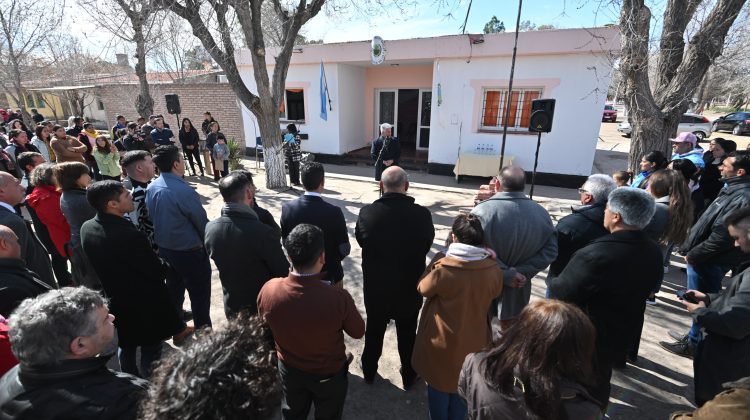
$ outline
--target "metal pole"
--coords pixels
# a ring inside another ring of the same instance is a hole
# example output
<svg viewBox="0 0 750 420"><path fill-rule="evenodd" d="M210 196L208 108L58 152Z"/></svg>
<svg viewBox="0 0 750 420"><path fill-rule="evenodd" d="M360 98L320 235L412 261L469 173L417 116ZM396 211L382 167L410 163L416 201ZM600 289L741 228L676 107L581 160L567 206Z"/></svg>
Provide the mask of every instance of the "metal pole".
<svg viewBox="0 0 750 420"><path fill-rule="evenodd" d="M530 192L529 196L532 200L533 198L534 189L535 183L535 178L537 170L539 153L541 140L541 132L538 132L538 141L537 141L535 157L533 170L532 177Z"/></svg>
<svg viewBox="0 0 750 420"><path fill-rule="evenodd" d="M500 171L502 169L504 162L504 156L506 143L508 123L510 116L510 110L512 97L512 93L517 47L520 22L522 6L522 0L519 0L517 19L515 31L515 38L511 66L508 93L508 98L505 111L503 133L501 145L501 153L499 169Z"/></svg>

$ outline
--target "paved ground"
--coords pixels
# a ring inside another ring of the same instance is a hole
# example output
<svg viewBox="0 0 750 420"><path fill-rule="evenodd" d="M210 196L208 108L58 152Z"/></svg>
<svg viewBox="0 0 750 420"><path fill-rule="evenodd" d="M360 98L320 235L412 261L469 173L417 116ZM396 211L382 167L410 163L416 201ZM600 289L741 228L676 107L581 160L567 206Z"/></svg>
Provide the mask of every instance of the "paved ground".
<svg viewBox="0 0 750 420"><path fill-rule="evenodd" d="M608 415L613 419L666 419L672 411L690 408L693 393L692 372L692 361L669 354L658 346L658 341L667 339L668 329L686 330L689 325L686 313L673 293L686 285L685 274L680 271L682 263L673 257L672 267L657 298L659 305L647 308L639 362L614 373L612 398ZM379 372L380 377L372 387L363 383L361 372L356 363L350 369L349 393L344 418L371 419L390 419L427 418L425 387L420 385L407 392L402 391L394 329L391 324L387 332ZM361 266L361 250L352 234L359 209L378 198L376 184L371 179L373 169L365 167L325 165L327 171L325 199L343 208L349 230L352 253L344 262L346 289L351 293L364 317ZM410 172L411 186L409 193L420 204L431 209L436 229L436 237L429 258L441 248L455 214L470 211L479 180L466 180L459 187L451 177ZM550 211L554 219L570 211L569 207L577 202L578 196L575 190L545 187L537 187L535 198ZM264 188L264 174L262 169L255 170L255 161L246 161L245 166L256 174L256 184L260 187L258 198L260 204L271 211L278 221L282 202L296 198L300 190L278 192ZM218 217L222 203L216 185L206 178L196 182L192 176L187 180L195 186L202 198L210 219ZM225 323L218 272L214 269L211 313L215 326L219 328ZM533 299L543 298L545 290L545 272L533 279ZM361 354L364 341L347 339L347 347L358 358ZM604 124L603 135L605 142L615 140L608 131L613 124Z"/></svg>

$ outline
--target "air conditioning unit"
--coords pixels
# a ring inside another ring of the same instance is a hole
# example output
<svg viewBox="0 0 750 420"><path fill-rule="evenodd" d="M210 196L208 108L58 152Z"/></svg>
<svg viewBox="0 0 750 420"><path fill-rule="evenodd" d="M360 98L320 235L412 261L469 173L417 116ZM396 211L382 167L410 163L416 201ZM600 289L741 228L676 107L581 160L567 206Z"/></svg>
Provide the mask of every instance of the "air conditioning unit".
<svg viewBox="0 0 750 420"><path fill-rule="evenodd" d="M218 75L218 83L228 83L228 80L226 75Z"/></svg>

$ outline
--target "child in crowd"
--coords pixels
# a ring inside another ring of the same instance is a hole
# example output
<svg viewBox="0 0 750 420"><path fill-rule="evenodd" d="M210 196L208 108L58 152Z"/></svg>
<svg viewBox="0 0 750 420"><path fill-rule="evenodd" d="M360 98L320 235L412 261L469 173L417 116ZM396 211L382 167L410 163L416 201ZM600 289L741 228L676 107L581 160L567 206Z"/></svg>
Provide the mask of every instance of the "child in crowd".
<svg viewBox="0 0 750 420"><path fill-rule="evenodd" d="M119 181L121 177L120 160L120 155L116 147L104 136L97 136L95 140L95 147L92 153L94 159L99 170L100 176L105 180L114 180Z"/></svg>
<svg viewBox="0 0 750 420"><path fill-rule="evenodd" d="M616 183L618 187L628 186L632 175L629 172L625 171L616 171L612 176Z"/></svg>
<svg viewBox="0 0 750 420"><path fill-rule="evenodd" d="M216 171L220 171L221 177L227 176L229 169L229 149L226 143L226 139L223 134L219 133L217 137L217 142L213 149L214 164L214 168Z"/></svg>

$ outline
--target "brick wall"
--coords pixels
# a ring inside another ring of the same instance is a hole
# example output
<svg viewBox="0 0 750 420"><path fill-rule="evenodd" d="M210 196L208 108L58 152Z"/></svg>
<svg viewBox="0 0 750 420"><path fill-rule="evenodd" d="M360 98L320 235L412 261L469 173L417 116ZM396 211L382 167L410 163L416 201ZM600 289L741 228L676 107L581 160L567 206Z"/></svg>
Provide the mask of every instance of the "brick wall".
<svg viewBox="0 0 750 420"><path fill-rule="evenodd" d="M150 85L151 94L154 100L154 114L163 114L166 122L174 129L178 127L176 116L168 114L164 94L178 94L182 111L179 118L189 118L200 131L204 112L209 111L220 124L221 131L230 139L234 138L239 144L244 145L244 129L240 107L236 96L227 83L198 83L194 84L166 84ZM137 119L137 114L134 103L138 92L138 85L111 85L99 87L99 94L102 100L107 118L110 127L114 124L116 115L123 114L129 121Z"/></svg>

